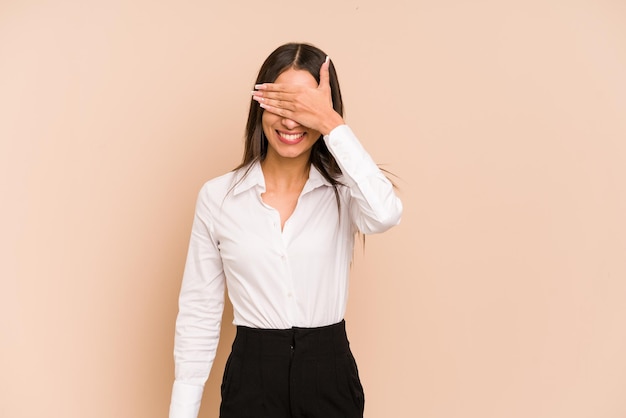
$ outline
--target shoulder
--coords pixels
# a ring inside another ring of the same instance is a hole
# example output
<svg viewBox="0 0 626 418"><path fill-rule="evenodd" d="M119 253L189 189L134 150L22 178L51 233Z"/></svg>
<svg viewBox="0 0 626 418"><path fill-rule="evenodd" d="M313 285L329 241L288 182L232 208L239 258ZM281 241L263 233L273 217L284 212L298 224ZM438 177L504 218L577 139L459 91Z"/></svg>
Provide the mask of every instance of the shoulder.
<svg viewBox="0 0 626 418"><path fill-rule="evenodd" d="M260 169L257 163L252 163L209 180L203 185L200 191L200 199L223 203L226 198L231 194L236 193L240 190L249 188L256 184L263 182L259 179L260 173Z"/></svg>
<svg viewBox="0 0 626 418"><path fill-rule="evenodd" d="M210 211L217 206L220 206L228 194L232 189L236 183L237 171L232 171L206 181L202 186L199 192L197 202L197 209L207 209Z"/></svg>
<svg viewBox="0 0 626 418"><path fill-rule="evenodd" d="M201 193L216 193L225 190L227 191L235 182L235 179L237 175L237 170L220 175L209 180L204 183L201 189Z"/></svg>

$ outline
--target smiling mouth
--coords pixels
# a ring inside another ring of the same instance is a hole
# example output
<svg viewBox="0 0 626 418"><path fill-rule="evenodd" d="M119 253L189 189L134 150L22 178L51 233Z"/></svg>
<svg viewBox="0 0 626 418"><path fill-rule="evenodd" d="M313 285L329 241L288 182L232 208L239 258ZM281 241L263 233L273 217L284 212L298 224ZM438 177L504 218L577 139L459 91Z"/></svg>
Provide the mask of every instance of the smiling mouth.
<svg viewBox="0 0 626 418"><path fill-rule="evenodd" d="M305 137L306 133L306 132L293 133L291 134L279 131L276 131L279 138L282 142L290 144L294 144L299 142Z"/></svg>

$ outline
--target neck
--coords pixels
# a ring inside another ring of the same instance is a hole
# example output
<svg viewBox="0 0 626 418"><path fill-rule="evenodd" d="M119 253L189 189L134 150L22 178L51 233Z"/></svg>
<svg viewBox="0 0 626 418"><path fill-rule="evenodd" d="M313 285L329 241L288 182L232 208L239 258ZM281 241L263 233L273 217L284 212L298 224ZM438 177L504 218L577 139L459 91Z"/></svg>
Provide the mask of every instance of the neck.
<svg viewBox="0 0 626 418"><path fill-rule="evenodd" d="M268 154L266 158L261 162L261 166L265 179L266 187L274 189L288 190L293 188L300 189L307 180L309 176L310 167L310 163L307 156L306 158L280 159L273 158Z"/></svg>

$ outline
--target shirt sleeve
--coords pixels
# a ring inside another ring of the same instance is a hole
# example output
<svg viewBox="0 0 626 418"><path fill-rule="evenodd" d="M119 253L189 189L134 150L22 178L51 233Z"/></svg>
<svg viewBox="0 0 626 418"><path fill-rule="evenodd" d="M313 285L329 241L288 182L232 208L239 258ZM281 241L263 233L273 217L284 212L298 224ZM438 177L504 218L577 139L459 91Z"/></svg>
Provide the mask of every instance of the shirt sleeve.
<svg viewBox="0 0 626 418"><path fill-rule="evenodd" d="M217 241L214 237L212 221L203 188L198 199L179 299L179 312L177 317L174 352L175 368L175 380L172 391L169 418L197 418L204 387L214 360L219 339L224 302L225 279Z"/></svg>
<svg viewBox="0 0 626 418"><path fill-rule="evenodd" d="M352 219L355 225L362 233L369 234L383 232L400 222L402 211L402 203L395 193L392 183L381 171L347 125L340 125L324 136L324 140L329 150L339 165L344 175L344 182L350 189L350 210Z"/></svg>

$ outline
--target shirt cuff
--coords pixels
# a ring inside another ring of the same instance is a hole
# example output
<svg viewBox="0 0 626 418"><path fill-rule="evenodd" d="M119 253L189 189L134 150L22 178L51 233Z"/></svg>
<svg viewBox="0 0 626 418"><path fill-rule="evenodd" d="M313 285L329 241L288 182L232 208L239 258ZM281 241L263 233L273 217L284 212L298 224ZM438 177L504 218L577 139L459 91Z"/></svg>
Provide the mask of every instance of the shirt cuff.
<svg viewBox="0 0 626 418"><path fill-rule="evenodd" d="M323 137L331 153L334 157L345 175L356 181L379 172L378 167L359 141L349 126L344 124L336 127L328 134Z"/></svg>
<svg viewBox="0 0 626 418"><path fill-rule="evenodd" d="M170 406L169 418L197 418L200 406L204 388L201 386L186 384L178 381L174 381Z"/></svg>

